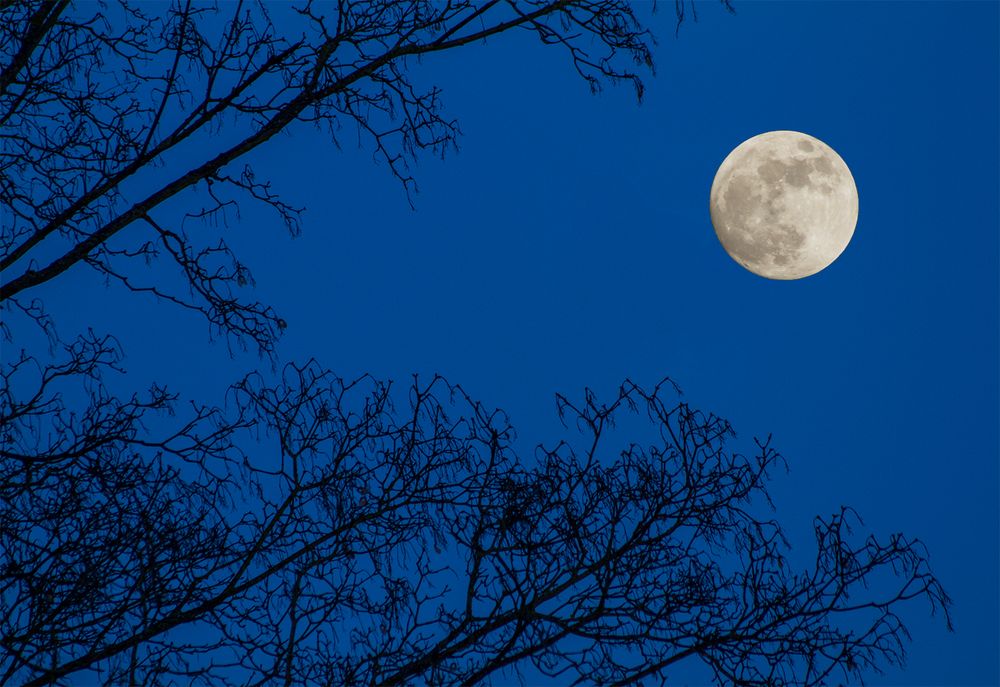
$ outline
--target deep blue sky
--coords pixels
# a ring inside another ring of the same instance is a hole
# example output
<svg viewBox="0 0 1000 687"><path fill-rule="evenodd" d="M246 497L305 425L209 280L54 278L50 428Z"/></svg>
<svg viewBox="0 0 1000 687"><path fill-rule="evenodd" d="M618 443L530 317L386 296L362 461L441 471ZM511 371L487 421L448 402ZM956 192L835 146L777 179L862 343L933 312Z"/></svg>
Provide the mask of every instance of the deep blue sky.
<svg viewBox="0 0 1000 687"><path fill-rule="evenodd" d="M363 151L338 151L307 126L274 140L254 161L290 202L308 207L302 239L288 240L268 213L250 211L230 238L258 278L259 296L273 303L290 324L279 353L284 358L316 357L345 376L363 372L405 380L412 371L442 372L487 403L507 408L525 441L548 441L558 434L552 393L577 393L585 384L609 393L626 376L649 384L668 374L684 388L690 401L730 419L745 440L770 433L792 468L773 485L779 514L804 561L811 554L811 518L851 504L878 535L901 531L926 541L934 567L954 599L955 634L917 605L907 614L913 635L909 666L876 684L997 684L998 608L998 43L998 3L780 3L736 2L736 17L706 3L674 39L672 10L655 16L658 70L640 107L626 87L592 97L562 55L519 36L424 61L420 79L442 86L445 102L464 130L460 152L442 161L426 157L415 171L421 188L412 211L397 183ZM715 169L729 151L751 135L775 129L801 130L829 143L852 168L860 193L860 218L854 240L836 263L816 276L793 283L755 278L726 256L712 231L706 202ZM76 310L76 324L121 332L134 379L158 378L195 397L220 399L224 385L256 361L206 344L205 324L183 313L104 289L81 271L44 295L54 309Z"/></svg>

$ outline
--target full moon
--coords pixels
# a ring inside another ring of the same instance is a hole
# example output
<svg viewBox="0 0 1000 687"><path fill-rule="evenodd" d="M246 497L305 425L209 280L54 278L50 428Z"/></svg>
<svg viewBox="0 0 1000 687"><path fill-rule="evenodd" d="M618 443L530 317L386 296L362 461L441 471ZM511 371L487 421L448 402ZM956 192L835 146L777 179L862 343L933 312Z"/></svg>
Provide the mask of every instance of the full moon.
<svg viewBox="0 0 1000 687"><path fill-rule="evenodd" d="M854 234L859 208L857 189L849 167L831 147L811 136L795 131L772 131L755 136L743 142L726 157L717 171L710 191L710 215L718 238L729 255L747 270L769 279L792 280L810 276L829 266L844 250Z"/></svg>

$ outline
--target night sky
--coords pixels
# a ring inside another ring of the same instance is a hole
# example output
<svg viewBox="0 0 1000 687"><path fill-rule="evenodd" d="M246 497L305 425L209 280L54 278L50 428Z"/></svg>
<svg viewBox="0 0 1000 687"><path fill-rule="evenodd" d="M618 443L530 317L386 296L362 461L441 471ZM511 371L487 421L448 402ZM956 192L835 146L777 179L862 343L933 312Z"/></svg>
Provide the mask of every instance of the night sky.
<svg viewBox="0 0 1000 687"><path fill-rule="evenodd" d="M778 517L792 535L793 559L807 564L813 552L812 518L850 504L878 536L900 531L926 542L932 566L954 600L954 633L919 600L904 613L913 635L908 668L873 680L877 684L997 684L998 608L998 109L998 3L737 3L735 17L713 3L699 4L699 22L686 21L675 39L672 2L650 20L658 39L657 68L640 107L627 85L592 96L564 57L525 33L422 61L417 82L441 86L445 105L461 124L460 149L441 160L425 156L414 170L420 189L411 208L398 182L346 133L340 151L309 125L298 125L251 159L288 202L306 207L302 238L290 240L272 214L249 208L226 237L257 277L259 298L272 303L289 325L278 352L282 360L316 358L346 377L366 372L405 382L413 372L445 374L483 402L507 409L526 447L559 438L553 393L578 394L585 385L609 395L625 377L647 385L670 375L693 404L730 419L744 448L768 433L791 467L772 484ZM853 241L837 261L816 276L793 282L767 281L744 270L726 255L709 224L708 193L716 168L732 148L755 134L779 128L807 132L831 145L850 166L858 186L861 212ZM128 386L158 378L189 397L221 400L226 385L260 362L254 353L230 355L224 343L209 344L204 322L193 315L109 288L82 268L38 292L67 325L117 332L127 352Z"/></svg>

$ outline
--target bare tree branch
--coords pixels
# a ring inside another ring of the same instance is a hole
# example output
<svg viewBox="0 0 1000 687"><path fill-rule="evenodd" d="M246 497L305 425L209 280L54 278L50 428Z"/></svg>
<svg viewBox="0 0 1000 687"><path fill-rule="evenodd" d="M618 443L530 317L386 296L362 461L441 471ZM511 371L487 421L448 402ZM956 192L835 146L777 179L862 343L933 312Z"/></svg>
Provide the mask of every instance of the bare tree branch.
<svg viewBox="0 0 1000 687"><path fill-rule="evenodd" d="M232 388L229 416L201 408L159 440L139 439L138 426L151 411L176 406L176 399L157 389L149 399L117 400L92 387L88 409L71 423L52 386L78 368L47 370L27 402L7 396L1 409L17 450L3 451L3 490L13 507L4 515L1 587L7 609L1 627L5 675L39 686L85 670L148 682L196 663L205 684L259 684L280 680L294 684L479 684L528 666L566 682L633 685L682 661L701 661L721 683L811 685L833 678L858 681L867 671L903 661L906 632L896 607L918 597L948 616L949 599L930 571L922 545L898 535L857 540L850 529L860 521L848 509L816 522L817 561L811 570L793 571L780 525L752 513L767 507L766 479L781 457L763 441L752 458L727 449L732 432L725 420L690 409L667 383L647 391L627 381L609 405L587 392L581 405L558 399L570 435L528 461L516 455L508 421L440 378L412 384L398 407L390 386L368 378L345 382L312 363L287 367L274 385L255 373ZM657 443L608 447L608 433L621 413L644 416ZM42 414L66 424L56 445L25 440ZM85 372L91 378L115 360L105 342L88 340Z"/></svg>
<svg viewBox="0 0 1000 687"><path fill-rule="evenodd" d="M489 3L384 0L334 5L307 3L298 11L310 31L294 39L285 38L265 7L242 2L221 6L229 14L220 33L218 17L206 7L180 2L166 16L152 16L123 2L107 9L85 4L75 9L31 2L4 10L5 44L12 47L3 71L10 87L0 92L0 118L6 130L0 169L9 180L0 189L0 200L14 217L0 244L0 302L17 298L83 262L132 289L135 258L156 259L159 251L138 249L135 239L145 217L169 211L170 201L184 194L211 203L197 217L217 216L240 196L272 206L291 233L298 232L299 211L281 202L267 185L226 170L296 122L311 122L335 129L352 122L410 194L416 187L407 165L422 148L443 152L458 136L457 124L444 117L437 89L423 93L414 87L409 71L418 57L483 42L520 27L535 31L544 42L566 46L578 72L595 87L599 79L640 81L629 65L653 66L645 32L624 0L527 0ZM281 328L272 310L231 296L212 300L193 278L190 307L204 313L216 330L257 344L268 355ZM186 255L180 269L188 279L206 271L199 262L201 237L184 236L184 245L171 256ZM130 189L147 189L149 172L163 165L173 174L129 203ZM177 169L170 154L178 149L199 162ZM598 60L589 53L597 46L608 53ZM44 36L51 49L35 50ZM89 74L82 84L68 74ZM224 129L234 133L226 138L213 135ZM235 193L223 201L224 188ZM336 12L335 27L327 13Z"/></svg>

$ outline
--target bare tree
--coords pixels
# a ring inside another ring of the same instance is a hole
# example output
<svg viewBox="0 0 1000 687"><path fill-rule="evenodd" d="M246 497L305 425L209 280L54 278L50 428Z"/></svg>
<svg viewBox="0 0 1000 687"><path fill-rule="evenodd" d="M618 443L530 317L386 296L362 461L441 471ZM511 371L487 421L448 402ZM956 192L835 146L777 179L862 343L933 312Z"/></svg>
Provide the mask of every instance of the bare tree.
<svg viewBox="0 0 1000 687"><path fill-rule="evenodd" d="M422 148L442 154L456 140L458 125L443 113L438 89L420 90L413 85L409 70L423 56L477 44L515 29L526 29L567 52L578 73L596 90L602 80L630 81L641 95L642 85L633 68L652 66L647 37L625 0L542 0L438 3L429 0L309 3L296 10L242 1L224 4L220 11L191 1L178 2L163 17L124 3L97 10L88 3L74 11L69 1L12 3L4 9L0 38L7 54L0 80L0 122L5 132L0 162L0 200L7 209L0 266L5 278L0 301L29 311L31 290L83 264L136 291L146 291L203 313L218 332L252 341L269 354L283 323L269 306L239 298L240 289L253 283L248 269L225 245L192 220L228 221L241 197L269 205L292 233L298 232L299 210L283 202L245 161L246 156L289 127L304 122L323 127L334 140L353 134L368 142L409 192L415 188L407 163ZM161 258L175 265L185 285L179 293L149 280L149 261ZM178 149L196 162L177 167Z"/></svg>
<svg viewBox="0 0 1000 687"><path fill-rule="evenodd" d="M443 112L437 90L418 91L410 76L424 54L455 50L522 28L564 52L587 83L626 81L643 93L637 70L652 67L648 35L625 0L308 3L296 9L240 2L214 7L183 1L161 15L127 3L79 5L55 0L0 3L0 110L4 356L0 399L0 683L53 684L477 684L540 673L566 683L630 684L663 680L678 663L702 663L721 685L809 685L857 679L903 659L907 635L898 606L919 597L948 617L949 599L931 572L921 543L902 537L854 537L849 509L816 521L817 560L808 570L794 570L780 526L770 516L767 477L782 459L765 441L748 457L732 450L729 423L688 407L669 381L647 390L628 382L605 404L587 390L580 401L557 397L566 437L519 456L508 419L442 379L416 380L402 392L373 378L345 381L314 362L248 375L216 406L185 403L164 386L121 397L107 384L123 357L116 340L89 333L64 342L35 292L67 271L89 266L114 283L203 313L215 332L276 359L274 344L284 324L271 308L246 296L253 277L218 235L245 198L271 206L290 232L298 231L298 214L245 164L248 155L290 126L319 125L335 140L355 133L378 154L409 194L415 187L407 165L421 148L440 153L455 143L459 128ZM612 429L622 413L645 421L645 431L616 447ZM32 321L49 337L50 353L30 344ZM176 169L179 149L198 162Z"/></svg>
<svg viewBox="0 0 1000 687"><path fill-rule="evenodd" d="M229 412L194 407L180 429L154 440L140 426L146 414L175 402L155 389L147 399L114 400L94 384L87 413L69 419L59 401L57 374L43 375L27 403L4 396L3 521L3 678L31 685L51 684L82 672L109 684L163 684L179 680L218 684L476 684L513 676L527 666L566 683L629 684L660 677L681 661L702 661L723 685L823 684L834 679L861 679L868 670L902 661L906 634L896 606L919 596L947 615L948 597L930 571L921 545L896 534L884 540L851 536L852 512L816 520L817 557L813 569L796 572L786 558L783 530L766 514L768 473L781 459L764 441L752 458L730 451L728 423L689 408L666 382L648 391L626 382L608 405L587 392L580 404L558 398L569 437L525 460L513 450L514 432L502 412L489 410L440 378L414 383L396 408L390 386L365 377L349 383L311 363L287 368L275 386L253 374L232 388ZM622 412L646 418L658 442L608 447L607 431ZM115 361L106 341L87 341L88 379ZM32 431L42 420L61 429L51 436Z"/></svg>

